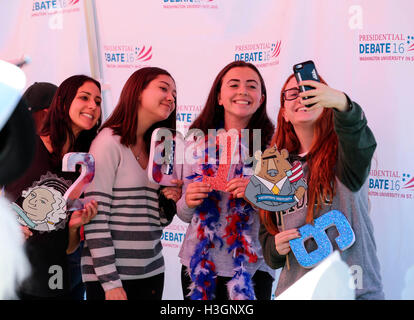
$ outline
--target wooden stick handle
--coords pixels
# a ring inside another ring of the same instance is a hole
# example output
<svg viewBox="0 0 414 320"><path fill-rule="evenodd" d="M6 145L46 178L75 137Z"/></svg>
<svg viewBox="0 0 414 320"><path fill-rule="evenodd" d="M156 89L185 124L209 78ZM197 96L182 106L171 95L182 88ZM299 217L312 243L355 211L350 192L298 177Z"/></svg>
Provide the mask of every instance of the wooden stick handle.
<svg viewBox="0 0 414 320"><path fill-rule="evenodd" d="M281 221L282 231L285 231L285 228L283 218L283 213L280 214ZM286 258L286 262L287 270L291 270L290 269L289 257L287 253Z"/></svg>

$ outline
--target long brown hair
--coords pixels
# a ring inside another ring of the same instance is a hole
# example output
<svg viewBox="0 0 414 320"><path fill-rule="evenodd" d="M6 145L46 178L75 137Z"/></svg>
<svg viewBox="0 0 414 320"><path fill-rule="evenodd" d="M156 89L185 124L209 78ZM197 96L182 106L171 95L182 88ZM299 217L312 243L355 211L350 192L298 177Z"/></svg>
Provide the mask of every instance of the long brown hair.
<svg viewBox="0 0 414 320"><path fill-rule="evenodd" d="M72 121L69 115L70 108L79 88L86 82L93 82L98 88L101 91L100 83L91 77L84 75L74 75L63 81L58 88L54 96L48 111L45 122L39 134L42 136L49 136L50 138L53 151L52 158L56 165L62 158L62 150L68 138L69 140L69 147L68 152L77 151L88 152L91 143L97 134L98 129L101 123L101 117L93 128L89 130L83 130L76 139L72 129Z"/></svg>
<svg viewBox="0 0 414 320"><path fill-rule="evenodd" d="M190 129L196 128L202 130L207 136L208 132L208 129L217 129L224 124L224 110L223 106L218 105L218 96L220 92L222 84L222 80L226 73L233 68L238 67L247 67L256 72L260 80L261 90L262 94L264 97L263 101L259 107L250 119L246 128L249 129L249 134L253 135L253 129L261 129L261 143L262 149L266 148L274 132L274 126L268 116L266 111L267 95L265 84L263 79L258 69L253 64L242 61L234 61L225 66L217 75L210 90L208 97L202 112L195 120L190 127ZM250 142L254 139L250 138Z"/></svg>
<svg viewBox="0 0 414 320"><path fill-rule="evenodd" d="M160 75L166 75L170 77L174 80L172 76L165 70L157 67L144 67L134 72L126 82L121 92L118 104L110 116L101 127L101 130L107 127L111 128L115 134L121 137L120 143L127 147L136 144L137 140L136 136L138 127L138 107L143 90L147 87L149 83ZM174 110L167 119L156 123L149 128L144 135L144 139L146 146L146 150L149 154L150 146L151 135L154 129L164 127L174 129L176 128L176 114L177 102L175 98L175 106Z"/></svg>
<svg viewBox="0 0 414 320"><path fill-rule="evenodd" d="M316 121L314 128L314 135L311 147L306 159L309 171L307 181L308 188L307 192L308 198L308 206L306 220L307 223L311 223L314 218L314 213L321 208L322 204L332 200L335 193L335 166L337 158L338 142L337 134L334 130L333 111L331 108L324 108L322 113ZM299 154L300 142L296 134L293 126L290 122L286 122L283 115L284 111L284 97L283 92L286 88L287 84L295 75L291 74L284 84L280 96L280 107L277 120L277 129L271 141L271 146L276 145L278 149L287 149L290 154ZM278 231L271 218L275 214L264 210L260 210L260 215L262 222L271 234L276 234ZM321 77L321 83L326 83Z"/></svg>

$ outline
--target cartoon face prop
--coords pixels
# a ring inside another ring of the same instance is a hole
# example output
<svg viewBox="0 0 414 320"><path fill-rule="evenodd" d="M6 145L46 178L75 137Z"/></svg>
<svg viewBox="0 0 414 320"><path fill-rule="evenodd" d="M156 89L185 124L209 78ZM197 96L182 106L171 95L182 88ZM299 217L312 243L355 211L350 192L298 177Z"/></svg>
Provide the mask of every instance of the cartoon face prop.
<svg viewBox="0 0 414 320"><path fill-rule="evenodd" d="M267 149L263 152L256 168L256 174L251 177L245 191L245 196L251 203L260 208L270 211L280 211L288 209L294 206L304 197L307 187L306 183L303 178L303 172L301 164L297 162L292 166L287 159L289 155L288 151L284 149L279 152L275 146Z"/></svg>
<svg viewBox="0 0 414 320"><path fill-rule="evenodd" d="M19 223L32 229L40 231L51 231L62 228L64 228L67 217L67 211L66 200L63 195L68 188L71 182L64 180L53 174L48 173L40 178L40 180L34 183L33 186L27 189L22 192L22 198L23 198L21 207L15 203L10 204L17 215L17 219Z"/></svg>
<svg viewBox="0 0 414 320"><path fill-rule="evenodd" d="M284 149L279 153L276 148L269 148L264 151L261 157L261 161L260 170L257 176L261 177L261 178L271 182L276 183L280 181L286 176L286 172L291 169L290 163L286 160L288 156L287 150Z"/></svg>
<svg viewBox="0 0 414 320"><path fill-rule="evenodd" d="M68 216L67 211L81 210L84 206L83 199L79 199L88 184L93 180L95 169L95 164L93 156L87 153L67 153L62 160L62 171L76 171L76 165L81 165L81 175L71 184L70 182L60 178L54 174L49 173L41 177L39 181L35 182L34 186L22 192L23 201L21 207L15 203L10 204L18 216L18 220L21 224L38 231L52 231L57 229L64 228Z"/></svg>
<svg viewBox="0 0 414 320"><path fill-rule="evenodd" d="M53 209L53 204L56 202L54 198L53 192L46 187L39 187L31 190L28 196L24 200L22 204L23 209L31 219L36 221L40 221L44 220L47 216Z"/></svg>

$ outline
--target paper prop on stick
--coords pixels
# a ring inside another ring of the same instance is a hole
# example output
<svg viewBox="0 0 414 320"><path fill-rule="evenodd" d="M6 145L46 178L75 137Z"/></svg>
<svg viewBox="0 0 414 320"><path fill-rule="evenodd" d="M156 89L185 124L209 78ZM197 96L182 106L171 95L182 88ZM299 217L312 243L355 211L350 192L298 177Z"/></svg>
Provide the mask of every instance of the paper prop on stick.
<svg viewBox="0 0 414 320"><path fill-rule="evenodd" d="M92 155L88 153L68 153L63 157L62 164L62 171L68 171L75 172L77 164L81 165L81 173L78 178L65 193L64 197L67 203L67 211L73 211L83 209L84 207L83 201L79 198L84 191L86 187L93 179L95 171L95 163L94 159Z"/></svg>
<svg viewBox="0 0 414 320"><path fill-rule="evenodd" d="M16 203L11 203L11 207L17 215L17 219L19 223L31 229L43 232L47 232L59 229L64 228L67 220L67 211L66 200L64 197L65 192L69 189L70 182L63 179L54 174L48 173L41 176L39 180L34 182L31 187L22 191L21 198L21 207Z"/></svg>
<svg viewBox="0 0 414 320"><path fill-rule="evenodd" d="M262 155L256 166L255 174L250 179L245 191L245 196L249 202L260 208L270 211L281 211L286 210L294 206L303 198L307 188L306 183L303 178L303 172L301 164L297 162L292 166L287 159L289 155L288 151L284 149L279 152L275 146L265 150Z"/></svg>
<svg viewBox="0 0 414 320"><path fill-rule="evenodd" d="M155 183L165 186L175 186L177 185L170 182L173 180L182 180L182 169L184 153L184 136L178 131L165 128L157 128L152 133L149 159L147 172L149 180Z"/></svg>
<svg viewBox="0 0 414 320"><path fill-rule="evenodd" d="M326 229L335 226L339 232L339 236L335 240L340 250L344 251L355 243L355 235L349 223L344 215L339 210L333 210L314 220L314 225L308 224L298 229L301 236L301 238L295 239L289 241L291 249L299 264L305 268L310 268L314 266L330 255L334 251L331 242L326 233ZM311 238L314 239L318 247L317 249L309 253L308 252L305 247L305 241Z"/></svg>
<svg viewBox="0 0 414 320"><path fill-rule="evenodd" d="M225 191L229 178L231 171L232 166L240 161L237 157L239 154L239 138L237 130L229 130L227 133L224 129L215 136L211 136L209 140L209 153L213 150L215 154L210 154L208 155L214 159L216 159L216 153L218 150L219 156L219 163L216 174L215 176L209 176L203 175L202 182L210 184L211 188L218 191Z"/></svg>

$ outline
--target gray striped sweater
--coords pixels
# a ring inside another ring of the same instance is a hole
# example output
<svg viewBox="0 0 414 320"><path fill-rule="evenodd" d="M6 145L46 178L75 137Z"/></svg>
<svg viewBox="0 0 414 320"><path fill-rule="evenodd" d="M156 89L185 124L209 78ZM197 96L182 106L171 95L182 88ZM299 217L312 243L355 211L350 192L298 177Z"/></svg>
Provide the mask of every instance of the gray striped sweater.
<svg viewBox="0 0 414 320"><path fill-rule="evenodd" d="M85 192L85 198L94 199L98 202L98 214L89 224L85 225L85 244L81 260L83 281L99 281L105 291L122 286L121 280L130 280L150 277L164 272L164 260L162 254L161 234L163 226L167 224L167 220L160 217L157 192L159 185L152 183L148 180L147 173L138 163L130 149L120 144L120 137L112 134L112 129L105 128L98 135L91 145L90 152L95 159L95 177Z"/></svg>

